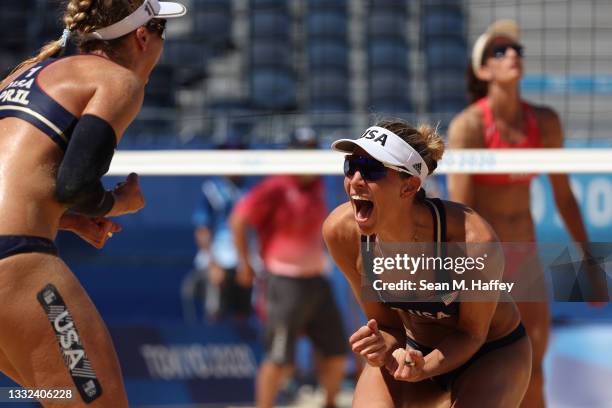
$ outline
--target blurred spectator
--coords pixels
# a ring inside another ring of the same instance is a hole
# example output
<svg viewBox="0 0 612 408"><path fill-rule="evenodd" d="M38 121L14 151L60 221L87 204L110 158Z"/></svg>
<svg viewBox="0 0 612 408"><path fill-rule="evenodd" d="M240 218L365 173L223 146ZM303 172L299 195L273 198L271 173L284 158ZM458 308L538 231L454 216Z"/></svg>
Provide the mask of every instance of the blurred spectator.
<svg viewBox="0 0 612 408"><path fill-rule="evenodd" d="M248 227L253 227L258 235L266 276L265 358L258 372L256 388L256 402L258 407L272 407L283 381L287 380L293 369L297 337L305 333L314 344L316 365L320 383L326 391L326 406L333 406L344 376L346 357L346 342L341 318L329 282L323 275L328 267L321 234L321 227L326 214L322 178L312 175L296 176L271 176L260 182L238 203L231 216L231 227L235 238L239 261L237 280L246 287L252 286L254 274L250 261L247 235ZM307 130L298 130L292 137L291 148L307 148L316 146L316 134Z"/></svg>
<svg viewBox="0 0 612 408"><path fill-rule="evenodd" d="M238 260L233 238L228 222L229 217L233 207L246 191L243 177L237 176L217 176L208 178L202 183L201 191L202 197L192 217L195 228L195 239L198 249L194 262L195 270L185 281L184 286L185 300L189 302L188 312L193 318L197 314L193 309L193 298L198 297L204 300L204 313L211 321L226 317L247 317L252 313L251 300L251 289L236 284L236 271ZM219 149L242 149L243 145L225 143Z"/></svg>
<svg viewBox="0 0 612 408"><path fill-rule="evenodd" d="M315 130L309 127L299 127L291 134L289 148L298 149L316 149L318 146L318 142Z"/></svg>

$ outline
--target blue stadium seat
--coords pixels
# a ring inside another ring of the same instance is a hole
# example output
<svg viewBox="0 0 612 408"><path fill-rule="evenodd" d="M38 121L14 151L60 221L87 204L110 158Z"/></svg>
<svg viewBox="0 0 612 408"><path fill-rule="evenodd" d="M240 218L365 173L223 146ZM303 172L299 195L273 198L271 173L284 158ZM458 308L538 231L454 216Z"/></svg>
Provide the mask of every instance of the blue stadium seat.
<svg viewBox="0 0 612 408"><path fill-rule="evenodd" d="M435 12L446 13L462 13L464 0L429 0L422 2L422 15L430 14Z"/></svg>
<svg viewBox="0 0 612 408"><path fill-rule="evenodd" d="M394 11L403 13L407 12L407 2L404 0L369 0L369 10L375 10L373 9L379 10Z"/></svg>
<svg viewBox="0 0 612 408"><path fill-rule="evenodd" d="M161 65L155 68L149 77L149 80L145 89L146 95L144 103L148 106L165 107L172 107L176 105L175 94L174 95L175 88L174 77L175 71L174 66L166 65Z"/></svg>
<svg viewBox="0 0 612 408"><path fill-rule="evenodd" d="M282 41L277 41L273 39L258 40L256 39L251 42L251 63L253 67L290 67L292 62L291 55L291 49L287 43Z"/></svg>
<svg viewBox="0 0 612 408"><path fill-rule="evenodd" d="M193 35L204 39L209 44L216 46L223 46L230 43L232 22L233 21L231 13L227 10L221 9L211 9L209 10L202 10L198 11L193 14L194 23L193 30Z"/></svg>
<svg viewBox="0 0 612 408"><path fill-rule="evenodd" d="M465 34L465 23L463 14L443 12L434 12L436 13L426 14L421 18L423 30L427 42L427 38L441 36L454 36L463 37Z"/></svg>
<svg viewBox="0 0 612 408"><path fill-rule="evenodd" d="M28 24L31 17L29 11L19 2L3 2L0 12L0 44L4 48L19 52L24 51L27 45L28 35ZM55 40L61 36L61 31L55 33L54 37L48 40Z"/></svg>
<svg viewBox="0 0 612 408"><path fill-rule="evenodd" d="M447 97L445 98L431 99L429 103L429 108L430 112L455 114L459 112L464 109L467 105L467 97L462 97L464 98L459 97L453 98Z"/></svg>
<svg viewBox="0 0 612 408"><path fill-rule="evenodd" d="M440 38L426 42L425 47L425 52L427 68L428 70L443 69L447 69L451 68L459 70L465 69L468 58L468 52L467 47L463 38L455 38L449 37L447 38Z"/></svg>
<svg viewBox="0 0 612 408"><path fill-rule="evenodd" d="M196 0L188 4L189 12L207 11L217 9L225 10L226 12L230 12L232 7L231 1L225 0Z"/></svg>
<svg viewBox="0 0 612 408"><path fill-rule="evenodd" d="M379 71L370 76L370 97L369 101L370 107L376 111L401 112L408 112L412 110L412 106L410 98L410 85L408 75L401 75L391 71L387 72Z"/></svg>
<svg viewBox="0 0 612 408"><path fill-rule="evenodd" d="M62 33L64 24L63 23L62 18L56 11L51 9L54 6L48 5L44 5L47 9L45 13L41 17L41 18L34 28L36 32L37 42L45 42L58 39ZM31 21L29 25L33 25Z"/></svg>
<svg viewBox="0 0 612 408"><path fill-rule="evenodd" d="M251 99L254 108L259 109L284 110L294 109L296 105L296 89L295 79L289 70L275 69L269 69L258 69L251 71Z"/></svg>
<svg viewBox="0 0 612 408"><path fill-rule="evenodd" d="M428 75L428 85L430 97L442 98L451 97L462 98L467 94L465 78L463 71L448 71L438 70Z"/></svg>
<svg viewBox="0 0 612 408"><path fill-rule="evenodd" d="M309 12L306 19L306 32L310 38L317 37L330 37L346 39L347 33L348 22L346 13L332 10L318 11L314 11Z"/></svg>
<svg viewBox="0 0 612 408"><path fill-rule="evenodd" d="M253 38L263 38L276 37L277 39L289 37L291 25L291 17L286 13L274 10L266 10L264 11L256 11L251 14L251 32Z"/></svg>
<svg viewBox="0 0 612 408"><path fill-rule="evenodd" d="M327 9L342 10L346 10L347 6L348 0L307 0L308 11Z"/></svg>
<svg viewBox="0 0 612 408"><path fill-rule="evenodd" d="M345 113L350 111L350 104L348 98L338 99L339 100L333 99L325 98L319 100L315 99L310 101L309 105L308 110L313 113Z"/></svg>
<svg viewBox="0 0 612 408"><path fill-rule="evenodd" d="M368 47L368 55L369 65L371 70L384 69L391 69L407 71L409 66L408 64L409 58L409 49L406 43L403 41L395 39L382 39L378 40L371 40Z"/></svg>
<svg viewBox="0 0 612 408"><path fill-rule="evenodd" d="M198 68L204 70L208 61L210 51L204 41L190 38L169 38L165 40L164 50L160 62L161 64L182 66L182 67L186 66L192 68Z"/></svg>
<svg viewBox="0 0 612 408"><path fill-rule="evenodd" d="M368 28L369 38L385 37L406 38L408 20L407 15L403 13L383 11L377 11L375 8L368 17Z"/></svg>
<svg viewBox="0 0 612 408"><path fill-rule="evenodd" d="M335 41L311 41L308 46L308 57L310 69L315 70L326 68L336 68L346 70L348 70L348 47L345 42Z"/></svg>
<svg viewBox="0 0 612 408"><path fill-rule="evenodd" d="M287 10L287 0L250 0L250 8L253 10L264 10L266 9ZM227 1L229 4L229 0L224 0Z"/></svg>
<svg viewBox="0 0 612 408"><path fill-rule="evenodd" d="M312 99L317 99L326 98L337 99L348 98L349 90L349 79L347 73L339 70L329 70L325 71L321 71L310 75L309 80L310 95Z"/></svg>
<svg viewBox="0 0 612 408"><path fill-rule="evenodd" d="M461 109L467 105L467 92L465 78L465 71L451 70L437 70L429 73L428 78L428 90L429 106L431 111L440 112L455 112L459 109Z"/></svg>
<svg viewBox="0 0 612 408"><path fill-rule="evenodd" d="M126 147L144 149L151 149L154 142L155 136L160 134L167 135L176 134L175 130L176 121L172 120L151 118L151 115L147 114L151 109L156 110L160 107L144 105L138 118L131 123L126 132L126 136L122 138L120 146L122 148ZM147 119L138 119L146 115Z"/></svg>
<svg viewBox="0 0 612 408"><path fill-rule="evenodd" d="M398 114L412 113L414 109L410 101L403 99L382 99L374 102L368 107L371 112L377 114Z"/></svg>

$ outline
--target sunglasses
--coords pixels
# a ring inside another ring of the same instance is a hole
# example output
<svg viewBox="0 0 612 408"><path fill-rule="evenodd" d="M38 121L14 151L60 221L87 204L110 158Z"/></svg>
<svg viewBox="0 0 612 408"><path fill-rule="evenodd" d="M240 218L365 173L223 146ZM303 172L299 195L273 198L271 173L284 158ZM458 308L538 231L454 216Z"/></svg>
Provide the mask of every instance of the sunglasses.
<svg viewBox="0 0 612 408"><path fill-rule="evenodd" d="M412 174L405 169L395 166L383 163L369 156L346 155L344 163L344 172L345 176L351 178L358 171L363 179L367 181L377 181L382 179L386 176L388 167L389 168L403 173Z"/></svg>
<svg viewBox="0 0 612 408"><path fill-rule="evenodd" d="M508 49L513 49L519 57L523 57L524 49L523 45L517 44L506 44L500 45L491 48L490 56L495 58L500 59L504 58Z"/></svg>
<svg viewBox="0 0 612 408"><path fill-rule="evenodd" d="M165 39L165 32L167 20L163 19L151 19L146 25L145 23L145 28L151 32L157 33L163 39Z"/></svg>

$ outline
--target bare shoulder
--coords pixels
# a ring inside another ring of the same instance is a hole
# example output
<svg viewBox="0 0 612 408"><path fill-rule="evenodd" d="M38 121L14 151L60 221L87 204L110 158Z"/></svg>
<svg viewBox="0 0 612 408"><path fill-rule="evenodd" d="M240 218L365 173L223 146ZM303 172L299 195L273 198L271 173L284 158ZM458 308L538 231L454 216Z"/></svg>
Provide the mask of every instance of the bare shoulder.
<svg viewBox="0 0 612 408"><path fill-rule="evenodd" d="M333 245L340 245L357 242L359 238L359 233L354 220L352 208L350 202L346 202L335 208L328 216L324 222L323 227L323 236L328 246Z"/></svg>
<svg viewBox="0 0 612 408"><path fill-rule="evenodd" d="M497 242L498 239L493 229L487 221L471 208L463 204L452 201L443 201L447 217L446 216L448 241L478 243Z"/></svg>
<svg viewBox="0 0 612 408"><path fill-rule="evenodd" d="M333 210L324 222L322 230L323 237L330 254L342 271L346 274L350 273L354 267L354 262L358 259L360 250L360 234L354 219L353 210L350 201L340 205Z"/></svg>
<svg viewBox="0 0 612 408"><path fill-rule="evenodd" d="M454 148L473 148L484 147L483 140L482 117L482 112L476 105L472 104L454 117L449 125L448 135L449 139L449 147Z"/></svg>
<svg viewBox="0 0 612 408"><path fill-rule="evenodd" d="M85 55L68 58L80 76L81 80L93 87L91 95L82 113L95 115L107 121L114 128L118 141L125 130L137 115L141 108L144 97L144 83L135 73L105 58L92 55Z"/></svg>
<svg viewBox="0 0 612 408"><path fill-rule="evenodd" d="M542 105L538 105L530 104L538 120L541 121L559 120L559 116L556 111L552 108L548 106Z"/></svg>
<svg viewBox="0 0 612 408"><path fill-rule="evenodd" d="M79 73L81 77L101 88L109 90L113 90L124 95L132 95L136 94L144 89L144 83L138 78L136 74L124 67L105 58L93 55L80 55L65 59L66 63L72 65Z"/></svg>
<svg viewBox="0 0 612 408"><path fill-rule="evenodd" d="M555 148L562 147L563 141L562 129L560 117L555 110L550 107L541 105L531 105L536 118L541 137L543 147Z"/></svg>

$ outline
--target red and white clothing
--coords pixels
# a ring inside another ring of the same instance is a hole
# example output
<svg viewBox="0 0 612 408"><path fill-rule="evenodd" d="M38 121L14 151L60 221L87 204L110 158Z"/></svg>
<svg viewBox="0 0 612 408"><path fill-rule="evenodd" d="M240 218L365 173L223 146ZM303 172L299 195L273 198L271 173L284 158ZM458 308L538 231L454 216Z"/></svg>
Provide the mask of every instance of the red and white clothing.
<svg viewBox="0 0 612 408"><path fill-rule="evenodd" d="M326 212L322 179L317 179L307 186L302 186L296 176L271 176L257 185L237 203L234 212L246 219L257 231L261 247L261 255L267 272L277 275L291 277L311 277L320 275L327 268L327 260L324 250L321 231Z"/></svg>

